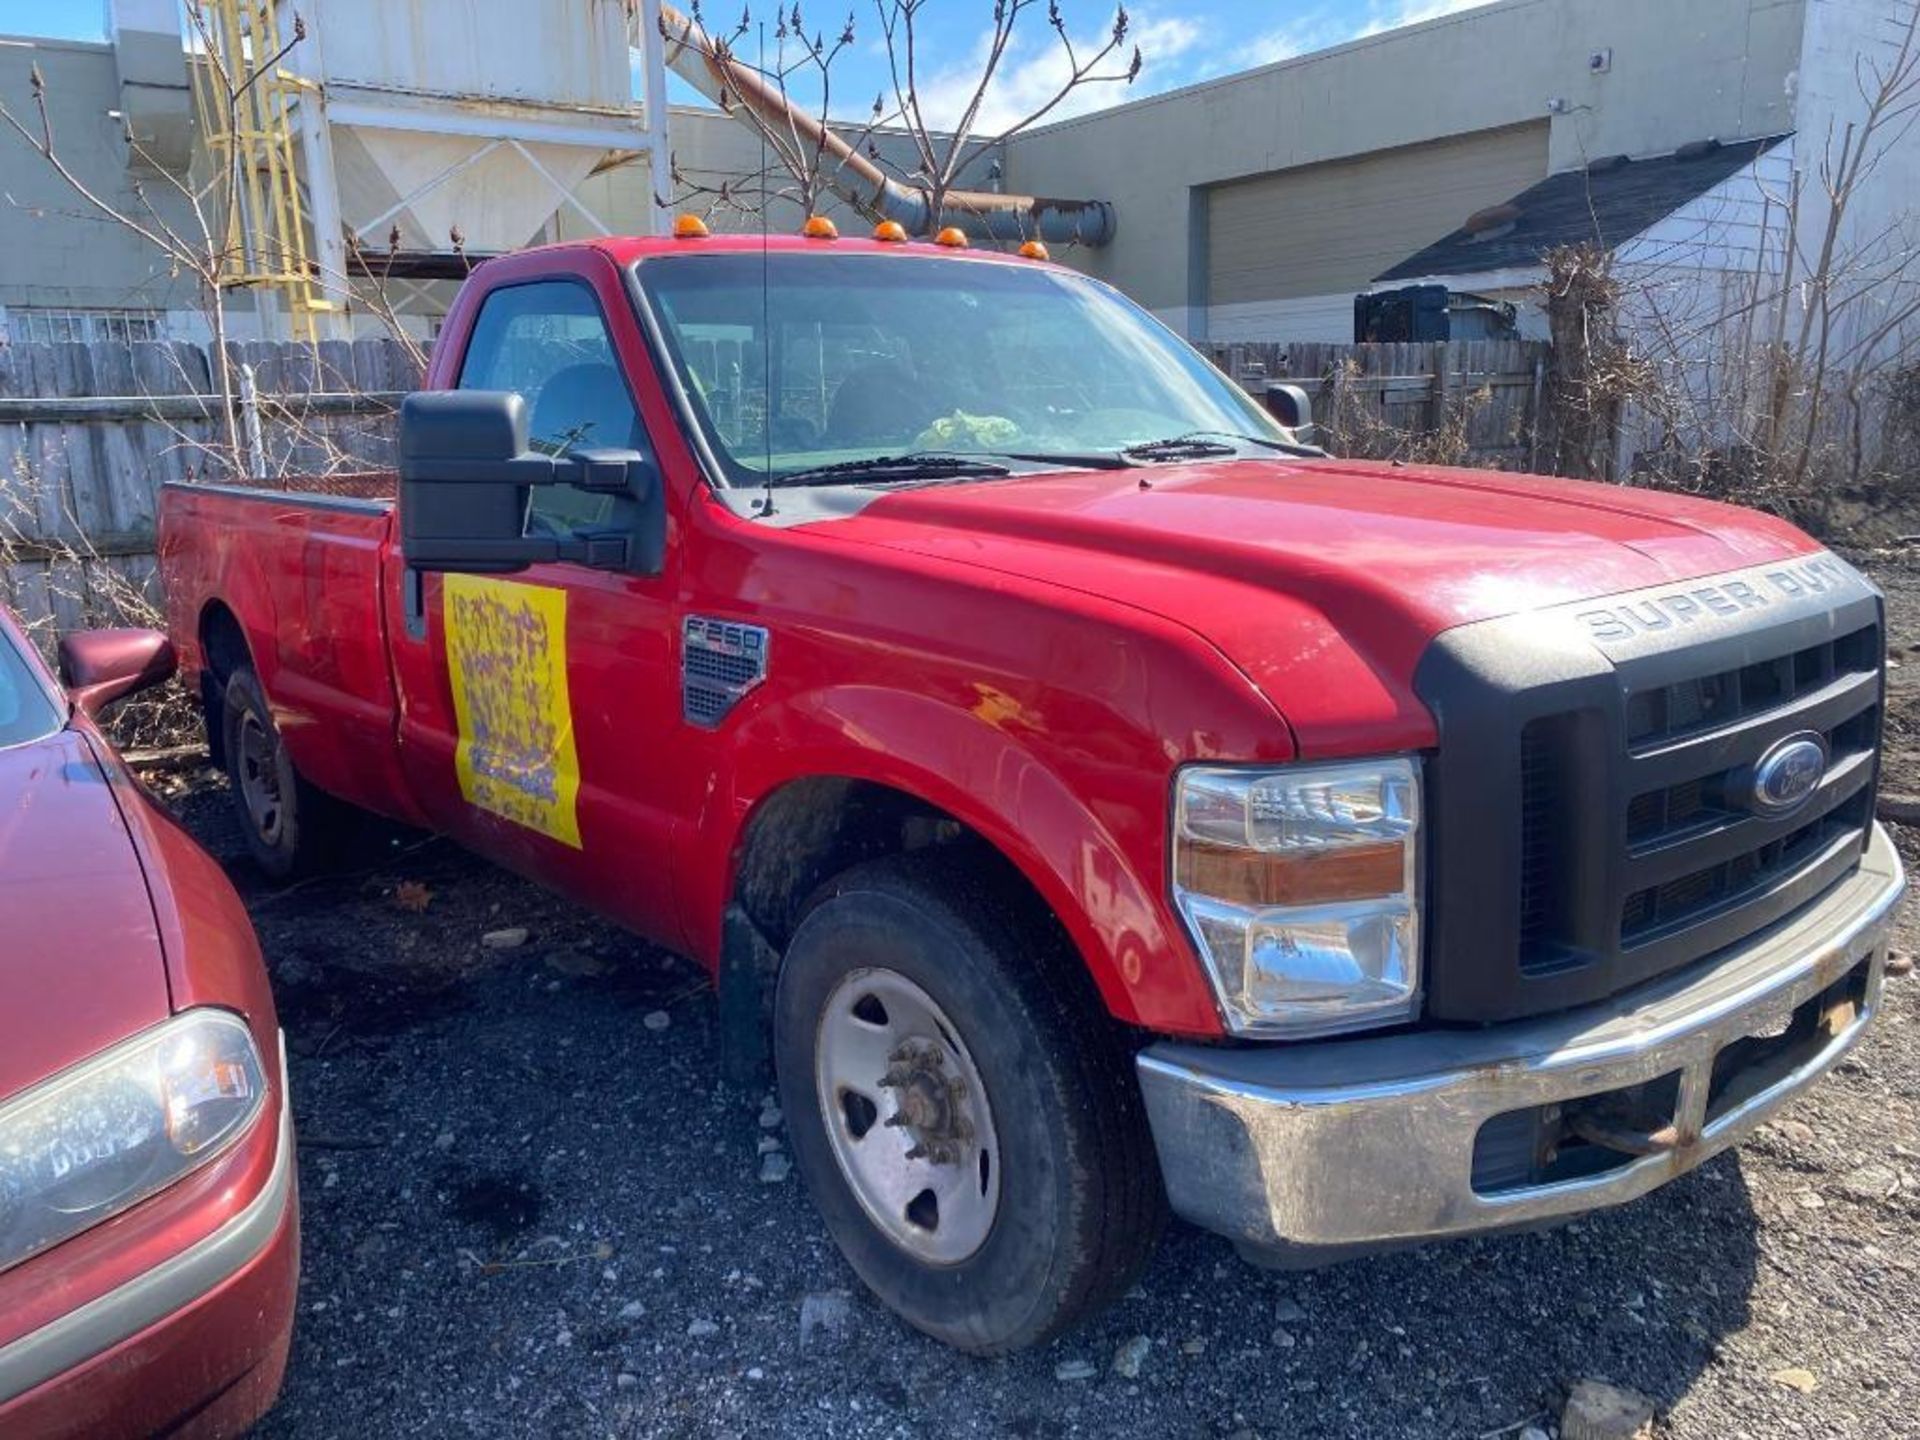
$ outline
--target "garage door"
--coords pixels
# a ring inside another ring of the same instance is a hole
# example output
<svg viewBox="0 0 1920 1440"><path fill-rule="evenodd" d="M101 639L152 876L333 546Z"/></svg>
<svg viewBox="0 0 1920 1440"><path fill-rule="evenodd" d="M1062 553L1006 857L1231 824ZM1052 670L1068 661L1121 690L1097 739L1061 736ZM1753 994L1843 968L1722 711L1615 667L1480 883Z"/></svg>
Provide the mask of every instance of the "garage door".
<svg viewBox="0 0 1920 1440"><path fill-rule="evenodd" d="M1208 198L1208 303L1217 306L1352 292L1365 288L1372 278L1453 231L1474 211L1509 200L1547 175L1548 124L1541 121L1284 171L1215 187Z"/></svg>

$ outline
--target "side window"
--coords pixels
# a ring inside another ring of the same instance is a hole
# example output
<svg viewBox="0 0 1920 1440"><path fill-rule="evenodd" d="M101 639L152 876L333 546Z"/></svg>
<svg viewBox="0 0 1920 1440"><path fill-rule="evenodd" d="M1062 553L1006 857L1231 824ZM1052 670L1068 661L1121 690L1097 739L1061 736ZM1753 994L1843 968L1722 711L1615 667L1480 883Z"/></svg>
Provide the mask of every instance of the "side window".
<svg viewBox="0 0 1920 1440"><path fill-rule="evenodd" d="M460 388L518 391L528 402L532 447L555 455L578 449L645 450L645 435L618 363L604 317L590 288L572 281L545 281L497 289L484 301L467 348L458 383ZM619 525L623 498L590 494L561 485L534 489L527 523L529 533L563 533Z"/></svg>

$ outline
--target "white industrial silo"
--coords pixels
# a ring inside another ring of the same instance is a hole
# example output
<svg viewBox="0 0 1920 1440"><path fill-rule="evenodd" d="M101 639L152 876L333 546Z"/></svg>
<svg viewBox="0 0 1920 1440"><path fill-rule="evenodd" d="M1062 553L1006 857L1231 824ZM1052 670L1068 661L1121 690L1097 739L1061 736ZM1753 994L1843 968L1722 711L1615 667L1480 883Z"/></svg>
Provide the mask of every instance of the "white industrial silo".
<svg viewBox="0 0 1920 1440"><path fill-rule="evenodd" d="M565 208L578 218L570 231L607 229L574 194L586 176L613 162L633 165L633 182L661 198L670 190L658 0L198 0L213 44L237 74L288 44L284 60L247 93L232 139L223 141L220 96L202 100L201 123L217 166L226 145L241 151L253 183L242 197L250 286L281 291L299 331L335 332L355 265L399 257L391 273L410 279L445 278L473 259L526 246ZM641 104L633 97L635 55L640 56ZM296 43L296 14L305 26Z"/></svg>

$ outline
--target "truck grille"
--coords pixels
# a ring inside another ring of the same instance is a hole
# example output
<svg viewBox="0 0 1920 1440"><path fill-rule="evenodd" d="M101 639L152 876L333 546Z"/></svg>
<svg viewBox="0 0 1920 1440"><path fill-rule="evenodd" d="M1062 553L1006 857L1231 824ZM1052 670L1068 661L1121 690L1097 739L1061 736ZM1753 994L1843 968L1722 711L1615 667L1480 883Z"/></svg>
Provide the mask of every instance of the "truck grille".
<svg viewBox="0 0 1920 1440"><path fill-rule="evenodd" d="M1736 945L1816 899L1858 864L1872 824L1881 718L1883 639L1877 598L1858 580L1811 598L1648 636L1578 673L1537 681L1519 627L1498 623L1462 644L1448 664L1492 673L1475 676L1423 666L1442 733L1440 755L1429 766L1434 833L1428 1012L1442 1019L1494 1020L1592 1001ZM1828 764L1811 797L1787 814L1770 814L1754 800L1755 766L1774 747L1796 735L1818 735L1828 748ZM1533 683L1473 688L1511 669Z"/></svg>

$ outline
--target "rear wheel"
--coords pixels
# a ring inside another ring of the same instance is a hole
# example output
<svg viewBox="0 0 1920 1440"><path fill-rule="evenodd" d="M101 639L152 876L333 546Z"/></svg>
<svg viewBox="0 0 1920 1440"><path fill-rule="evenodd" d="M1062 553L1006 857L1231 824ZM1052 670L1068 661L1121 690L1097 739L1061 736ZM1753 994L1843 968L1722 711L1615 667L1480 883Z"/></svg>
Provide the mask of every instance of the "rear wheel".
<svg viewBox="0 0 1920 1440"><path fill-rule="evenodd" d="M798 1167L837 1244L865 1283L910 1324L964 1350L995 1354L1045 1342L1123 1293L1151 1252L1164 1217L1164 1197L1128 1054L1049 926L977 872L944 858L914 857L861 866L836 880L799 926L783 963L775 1005L774 1058Z"/></svg>
<svg viewBox="0 0 1920 1440"><path fill-rule="evenodd" d="M244 664L229 675L224 691L223 744L238 818L250 853L263 870L279 880L324 869L337 859L352 813L339 802L312 787L299 776L285 748L256 673Z"/></svg>

